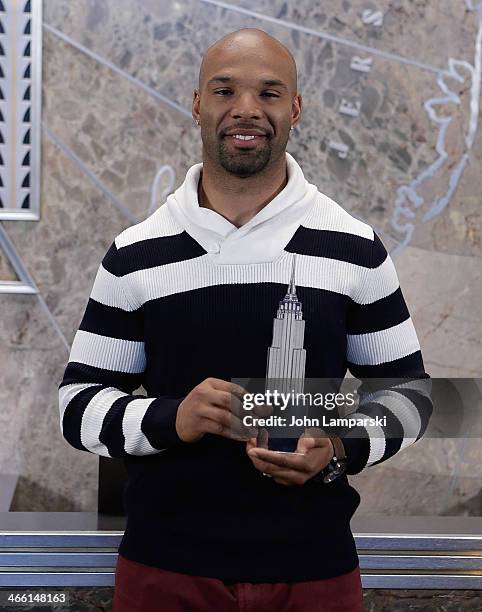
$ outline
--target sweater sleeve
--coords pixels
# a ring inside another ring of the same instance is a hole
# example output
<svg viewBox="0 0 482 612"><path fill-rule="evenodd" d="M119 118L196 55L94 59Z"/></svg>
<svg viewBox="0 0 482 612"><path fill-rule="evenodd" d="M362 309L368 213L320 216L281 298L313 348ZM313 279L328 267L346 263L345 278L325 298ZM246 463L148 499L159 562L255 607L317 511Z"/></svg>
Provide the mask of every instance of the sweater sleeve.
<svg viewBox="0 0 482 612"><path fill-rule="evenodd" d="M348 463L347 474L357 474L365 468L385 461L421 438L427 427L433 408L431 397L431 380L425 370L417 335L399 284L398 277L392 260L378 236L374 233L372 252L362 285L350 302L347 313L347 365L350 373L361 381L358 391L359 403L356 412L348 415L355 418L378 417L382 425L357 426L344 430L340 433L346 452Z"/></svg>
<svg viewBox="0 0 482 612"><path fill-rule="evenodd" d="M109 457L123 457L155 454L174 444L185 444L177 435L175 424L178 407L183 398L158 397L148 397L132 394L142 384L146 363L142 310L135 304L126 284L126 278L122 274L119 254L114 241L99 266L83 317L74 338L68 362L59 389L60 428L64 437L74 448Z"/></svg>

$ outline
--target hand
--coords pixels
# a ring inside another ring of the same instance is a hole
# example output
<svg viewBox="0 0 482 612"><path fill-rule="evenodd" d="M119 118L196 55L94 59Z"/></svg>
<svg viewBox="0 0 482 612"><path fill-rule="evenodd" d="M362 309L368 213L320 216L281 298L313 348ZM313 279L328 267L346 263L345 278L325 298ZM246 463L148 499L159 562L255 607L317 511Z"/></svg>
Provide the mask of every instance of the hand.
<svg viewBox="0 0 482 612"><path fill-rule="evenodd" d="M257 434L257 429L244 427L239 417L244 413L241 402L242 396L246 391L238 385L216 378L207 378L193 389L180 404L178 408L175 425L177 433L181 440L190 443L198 441L207 433L217 434L232 439L245 442L249 437Z"/></svg>
<svg viewBox="0 0 482 612"><path fill-rule="evenodd" d="M302 434L298 441L296 452L303 454L287 453L279 453L262 448L256 446L256 438L251 438L247 441L246 450L254 465L261 472L270 475L277 483L289 486L296 485L303 485L328 465L334 455L334 448L329 438L325 436L316 436L316 432Z"/></svg>

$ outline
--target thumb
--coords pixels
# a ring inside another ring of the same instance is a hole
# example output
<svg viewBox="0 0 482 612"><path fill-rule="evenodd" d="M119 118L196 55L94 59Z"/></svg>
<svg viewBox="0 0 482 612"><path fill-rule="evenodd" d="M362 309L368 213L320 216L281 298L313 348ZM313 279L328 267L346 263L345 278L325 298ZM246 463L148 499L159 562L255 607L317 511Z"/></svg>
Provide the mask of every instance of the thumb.
<svg viewBox="0 0 482 612"><path fill-rule="evenodd" d="M309 450L317 446L318 446L317 441L315 438L307 436L307 434L302 434L298 441L296 452L306 453Z"/></svg>
<svg viewBox="0 0 482 612"><path fill-rule="evenodd" d="M297 447L297 451L302 452L306 452L311 449L316 447L319 448L324 448L331 449L332 445L329 437L325 434L319 430L313 430L309 431L307 430L299 439Z"/></svg>
<svg viewBox="0 0 482 612"><path fill-rule="evenodd" d="M250 438L247 440L246 447L246 452L250 452L248 451L250 450L257 447L256 440L256 438Z"/></svg>

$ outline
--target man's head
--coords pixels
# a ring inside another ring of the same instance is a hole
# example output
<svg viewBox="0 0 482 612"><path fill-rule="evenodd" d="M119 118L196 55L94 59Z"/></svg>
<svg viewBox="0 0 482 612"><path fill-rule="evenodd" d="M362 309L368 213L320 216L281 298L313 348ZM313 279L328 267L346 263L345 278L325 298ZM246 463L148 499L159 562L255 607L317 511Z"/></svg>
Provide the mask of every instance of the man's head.
<svg viewBox="0 0 482 612"><path fill-rule="evenodd" d="M199 73L199 83L193 97L193 117L200 122L203 145L203 157L213 164L222 166L226 171L240 177L252 176L284 157L291 127L298 123L301 112L302 98L297 92L297 74L295 62L289 50L276 39L261 30L246 28L226 35L210 47L204 54ZM250 141L235 139L234 135L257 135Z"/></svg>

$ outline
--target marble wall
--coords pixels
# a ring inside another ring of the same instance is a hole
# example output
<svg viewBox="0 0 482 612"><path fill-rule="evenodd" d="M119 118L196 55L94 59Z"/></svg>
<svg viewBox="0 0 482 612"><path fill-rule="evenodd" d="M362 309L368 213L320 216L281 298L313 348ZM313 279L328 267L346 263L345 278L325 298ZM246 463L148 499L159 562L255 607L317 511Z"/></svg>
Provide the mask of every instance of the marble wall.
<svg viewBox="0 0 482 612"><path fill-rule="evenodd" d="M304 107L300 126L293 132L288 149L300 163L307 178L352 213L374 225L393 257L420 340L427 369L432 376L482 377L481 317L482 313L482 235L480 211L480 177L482 138L479 119L481 51L475 46L481 28L482 10L475 0L439 1L333 0L329 3L240 0L222 3L207 0L44 0L41 221L5 221L1 224L39 288L39 295L0 295L1 412L0 473L20 475L11 509L26 511L96 510L98 457L72 449L59 434L57 388L100 261L116 234L150 214L154 179L162 166L169 165L173 172L162 175L153 196L156 207L183 180L187 168L201 159L200 136L189 111L203 50L224 34L242 27L257 27L275 36L292 50L297 62ZM427 439L351 479L363 498L359 513L414 514L477 514L481 512L482 452L479 438L462 439ZM353 56L373 59L369 73L352 69ZM1 280L15 278L6 257L0 253ZM351 116L340 112L340 104L357 110ZM341 144L348 148L345 160L336 152Z"/></svg>

